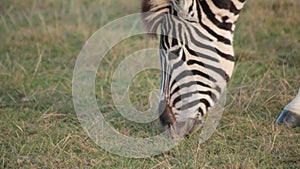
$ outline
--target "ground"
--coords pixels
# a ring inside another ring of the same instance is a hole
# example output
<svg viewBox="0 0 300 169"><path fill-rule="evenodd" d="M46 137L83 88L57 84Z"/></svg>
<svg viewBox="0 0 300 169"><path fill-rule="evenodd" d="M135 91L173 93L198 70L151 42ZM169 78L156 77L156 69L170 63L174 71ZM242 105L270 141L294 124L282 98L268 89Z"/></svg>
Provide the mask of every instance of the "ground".
<svg viewBox="0 0 300 169"><path fill-rule="evenodd" d="M300 52L300 19L298 15L300 8L299 0L257 0L248 2L238 21L234 43L237 62L233 77L229 84L225 111L218 127L210 139L199 145L197 133L173 149L160 155L141 159L136 159L117 156L102 149L89 138L82 128L77 118L72 101L72 78L75 62L80 51L86 40L97 30L110 21L128 14L139 12L139 1L130 1L114 0L109 1L93 0L80 0L69 1L49 0L44 2L34 1L1 0L0 5L0 87L0 168L84 168L88 167L99 168L300 168L300 132L299 128L290 129L283 126L275 127L273 123L280 111L296 94L299 86ZM114 69L126 55L149 45L156 46L157 42L141 35L133 37L121 42L109 52L108 56L99 67L96 82L96 89L98 105L106 118L123 134L145 137L150 134L159 132L157 121L147 125L133 125L127 120L122 118L116 113L110 94L110 79ZM150 90L159 87L159 72L154 70L141 72L133 81L130 92L130 97L135 106L141 110L148 109L148 97Z"/></svg>

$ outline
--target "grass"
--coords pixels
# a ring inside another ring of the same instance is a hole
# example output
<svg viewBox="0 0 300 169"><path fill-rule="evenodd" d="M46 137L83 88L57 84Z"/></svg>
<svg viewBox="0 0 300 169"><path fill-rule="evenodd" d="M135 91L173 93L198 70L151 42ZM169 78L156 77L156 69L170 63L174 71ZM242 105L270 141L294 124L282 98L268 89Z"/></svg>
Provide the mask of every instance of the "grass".
<svg viewBox="0 0 300 169"><path fill-rule="evenodd" d="M197 133L173 149L163 154L148 158L138 159L127 158L108 153L92 142L82 128L76 116L72 102L72 75L76 59L86 40L97 30L102 26L119 17L139 11L139 4L135 1L121 1L81 0L67 1L49 0L45 2L31 1L1 0L0 5L0 87L0 168L166 168L300 168L300 152L299 145L300 133L299 129L290 129L283 127L274 127L273 122L283 106L291 100L296 93L299 85L300 45L300 19L297 14L300 8L299 2L292 0L261 0L249 1L238 22L235 38L235 50L237 61L235 72L229 86L227 105L221 121L217 129L211 138L203 144L198 145L198 138ZM158 43L143 36L137 36L123 41L113 48L100 66L96 81L96 89L98 104L105 117L122 133L129 135L144 137L161 132L156 130L159 125L157 121L144 125L134 125L117 114L111 98L110 87L110 80L116 67L126 55L149 46L155 47ZM158 87L159 81L158 71L143 71L135 77L131 90L130 97L137 109L145 110L149 108L148 97L150 90Z"/></svg>

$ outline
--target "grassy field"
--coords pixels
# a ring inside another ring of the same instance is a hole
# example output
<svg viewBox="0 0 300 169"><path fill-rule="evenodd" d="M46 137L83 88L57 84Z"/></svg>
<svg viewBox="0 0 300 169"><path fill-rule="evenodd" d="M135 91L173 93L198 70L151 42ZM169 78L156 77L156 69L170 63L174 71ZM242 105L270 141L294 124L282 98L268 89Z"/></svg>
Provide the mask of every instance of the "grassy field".
<svg viewBox="0 0 300 169"><path fill-rule="evenodd" d="M146 168L300 168L300 128L290 129L282 126L274 127L273 122L285 104L289 102L297 92L300 79L300 19L299 14L300 2L295 0L257 0L249 1L239 20L235 37L235 48L237 63L233 78L230 82L226 108L219 126L211 138L199 146L197 134L193 135L188 139L175 148L163 154L148 158L141 159L125 158L106 152L94 143L83 130L76 116L72 101L72 75L76 59L86 40L100 27L113 20L128 14L139 12L139 1L129 0L113 0L109 1L99 0L64 0L32 1L0 0L0 147L0 168ZM118 115L114 108L110 92L110 79L116 67L126 55L150 45L154 47L157 43L153 40L149 41L145 36L136 36L123 41L110 51L107 57L100 66L96 80L98 105L107 119L123 134L145 136L159 132L153 130L158 125L157 121L147 125L133 125ZM133 103L138 109L145 110L148 106L148 95L150 90L159 87L159 76L158 71L144 71L134 79L130 95Z"/></svg>

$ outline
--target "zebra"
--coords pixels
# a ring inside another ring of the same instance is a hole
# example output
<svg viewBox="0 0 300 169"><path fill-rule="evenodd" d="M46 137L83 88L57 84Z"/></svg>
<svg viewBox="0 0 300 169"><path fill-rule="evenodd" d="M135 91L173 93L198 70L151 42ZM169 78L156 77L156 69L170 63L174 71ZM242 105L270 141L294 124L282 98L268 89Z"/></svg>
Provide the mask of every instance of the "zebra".
<svg viewBox="0 0 300 169"><path fill-rule="evenodd" d="M234 67L234 59L233 40L235 25L240 13L244 6L246 0L142 0L142 19L147 30L151 36L156 36L158 30L160 30L160 52L161 74L159 105L160 121L165 130L169 130L172 137L178 136L182 137L186 137L193 132L198 130L204 124L204 118L207 114L218 101L225 90L226 86L232 75ZM286 106L275 122L276 125L283 123L289 126L300 126L300 88L299 92L295 99Z"/></svg>

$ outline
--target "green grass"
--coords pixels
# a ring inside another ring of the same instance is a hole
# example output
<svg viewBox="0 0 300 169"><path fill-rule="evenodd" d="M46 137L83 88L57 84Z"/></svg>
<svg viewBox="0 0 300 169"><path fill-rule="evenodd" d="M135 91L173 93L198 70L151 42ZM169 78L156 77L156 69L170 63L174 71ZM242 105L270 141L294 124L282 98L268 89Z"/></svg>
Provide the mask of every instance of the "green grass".
<svg viewBox="0 0 300 169"><path fill-rule="evenodd" d="M300 20L299 15L300 5L298 1L292 0L261 0L249 1L238 22L235 38L235 50L237 61L235 72L229 86L226 108L218 128L209 140L199 146L197 133L173 149L163 154L143 159L136 159L121 157L107 152L92 142L82 128L76 116L72 101L72 75L76 59L84 43L94 32L107 23L124 15L139 12L139 5L138 1L65 0L67 1L49 0L45 2L33 1L1 0L0 5L0 99L0 168L84 168L88 167L99 168L300 168L300 130L273 126L273 122L284 105L290 101L296 93L299 85L300 45ZM160 132L157 121L144 125L133 124L116 113L110 93L110 80L116 67L126 55L149 46L155 47L158 43L143 36L137 36L123 41L111 50L106 58L100 66L96 80L98 105L108 121L124 134L143 137L156 134ZM136 76L131 87L130 96L131 100L137 109L144 110L149 109L148 100L149 92L159 86L159 75L157 71L145 71Z"/></svg>

